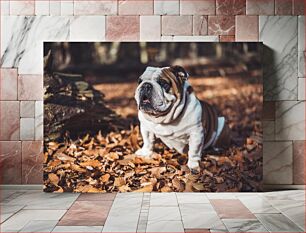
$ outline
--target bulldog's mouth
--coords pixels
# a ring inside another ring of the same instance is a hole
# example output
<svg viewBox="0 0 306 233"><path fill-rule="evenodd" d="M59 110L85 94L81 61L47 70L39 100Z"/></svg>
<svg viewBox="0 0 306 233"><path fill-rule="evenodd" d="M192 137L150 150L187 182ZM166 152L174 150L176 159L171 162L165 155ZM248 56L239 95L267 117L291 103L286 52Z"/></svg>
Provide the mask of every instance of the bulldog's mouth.
<svg viewBox="0 0 306 233"><path fill-rule="evenodd" d="M141 102L143 104L150 104L151 102L149 98L145 95L144 95Z"/></svg>

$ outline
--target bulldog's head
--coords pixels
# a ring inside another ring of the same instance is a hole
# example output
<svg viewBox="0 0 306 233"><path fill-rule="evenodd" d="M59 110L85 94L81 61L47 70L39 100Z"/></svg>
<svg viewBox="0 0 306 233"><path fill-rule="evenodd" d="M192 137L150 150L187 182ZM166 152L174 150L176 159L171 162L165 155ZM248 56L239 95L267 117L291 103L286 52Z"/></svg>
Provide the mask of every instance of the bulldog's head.
<svg viewBox="0 0 306 233"><path fill-rule="evenodd" d="M187 73L182 67L178 66L174 66L170 67L166 67L162 68L154 67L148 67L143 74L139 77L138 86L136 90L135 97L139 110L143 112L147 116L151 118L162 118L173 112L173 108L175 109L179 104L182 100L184 89L184 84L188 77Z"/></svg>

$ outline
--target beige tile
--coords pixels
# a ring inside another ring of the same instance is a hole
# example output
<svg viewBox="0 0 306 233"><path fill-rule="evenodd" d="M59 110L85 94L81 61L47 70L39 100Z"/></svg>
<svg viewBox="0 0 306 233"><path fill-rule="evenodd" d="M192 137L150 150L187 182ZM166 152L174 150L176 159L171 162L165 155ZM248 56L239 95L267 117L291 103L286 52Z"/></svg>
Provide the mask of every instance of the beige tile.
<svg viewBox="0 0 306 233"><path fill-rule="evenodd" d="M216 7L215 0L203 0L199 1L189 0L181 0L180 3L180 14L183 15L214 15L216 11Z"/></svg>
<svg viewBox="0 0 306 233"><path fill-rule="evenodd" d="M4 141L15 140L19 140L20 126L20 110L19 101L1 101L0 108L0 113L1 111L0 118L0 140Z"/></svg>
<svg viewBox="0 0 306 233"><path fill-rule="evenodd" d="M140 1L138 0L118 0L118 4L119 10L118 8L119 14L120 15L152 15L153 13L153 0Z"/></svg>
<svg viewBox="0 0 306 233"><path fill-rule="evenodd" d="M16 1L18 0L14 0L10 1L10 15L34 15L35 7L35 1L33 0L22 0Z"/></svg>
<svg viewBox="0 0 306 233"><path fill-rule="evenodd" d="M116 15L117 13L117 0L107 0L103 1L74 1L74 15Z"/></svg>
<svg viewBox="0 0 306 233"><path fill-rule="evenodd" d="M263 133L263 140L266 141L271 141L275 140L275 121L262 121Z"/></svg>
<svg viewBox="0 0 306 233"><path fill-rule="evenodd" d="M155 0L154 3L154 14L157 15L179 15L179 0L165 0L159 1Z"/></svg>
<svg viewBox="0 0 306 233"><path fill-rule="evenodd" d="M304 78L298 78L298 100L306 100L305 97L305 93L306 85L305 81L306 79Z"/></svg>
<svg viewBox="0 0 306 233"><path fill-rule="evenodd" d="M236 31L235 35L236 41L245 41L243 42L251 41L255 42L259 40L259 20L258 16L236 16L236 28L235 26Z"/></svg>
<svg viewBox="0 0 306 233"><path fill-rule="evenodd" d="M34 140L35 138L35 123L34 118L21 118L20 121L20 139L23 140Z"/></svg>
<svg viewBox="0 0 306 233"><path fill-rule="evenodd" d="M208 20L207 16L199 16L195 15L194 17L193 15L193 35L207 35L208 33Z"/></svg>
<svg viewBox="0 0 306 233"><path fill-rule="evenodd" d="M105 40L105 16L78 16L80 17L76 17L71 21L70 28L70 40L73 41L101 41Z"/></svg>
<svg viewBox="0 0 306 233"><path fill-rule="evenodd" d="M1 72L0 75L0 100L17 100L17 69L1 69L0 72Z"/></svg>
<svg viewBox="0 0 306 233"><path fill-rule="evenodd" d="M29 118L33 118L35 114L35 101L20 101L20 117Z"/></svg>
<svg viewBox="0 0 306 233"><path fill-rule="evenodd" d="M21 100L42 100L43 98L43 80L42 75L19 75L18 78L18 99Z"/></svg>
<svg viewBox="0 0 306 233"><path fill-rule="evenodd" d="M292 173L293 168L292 147L292 141L283 142L265 142L263 149L263 176L265 184L292 184L293 180Z"/></svg>
<svg viewBox="0 0 306 233"><path fill-rule="evenodd" d="M106 21L106 40L111 41L137 41L139 40L140 28L139 16L107 16Z"/></svg>
<svg viewBox="0 0 306 233"><path fill-rule="evenodd" d="M143 41L159 41L161 37L161 17L159 16L140 16L140 40Z"/></svg>
<svg viewBox="0 0 306 233"><path fill-rule="evenodd" d="M163 36L172 35L192 35L192 16L162 16L162 34Z"/></svg>
<svg viewBox="0 0 306 233"><path fill-rule="evenodd" d="M276 140L305 140L305 102L299 101L280 101L276 103L276 120L275 124Z"/></svg>

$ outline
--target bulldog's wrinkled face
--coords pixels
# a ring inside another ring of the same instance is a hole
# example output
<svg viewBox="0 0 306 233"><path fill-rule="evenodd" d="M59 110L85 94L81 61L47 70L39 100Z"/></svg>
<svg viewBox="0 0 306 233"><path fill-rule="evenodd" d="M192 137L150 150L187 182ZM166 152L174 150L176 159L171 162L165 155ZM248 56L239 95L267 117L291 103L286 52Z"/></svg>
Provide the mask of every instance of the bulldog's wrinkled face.
<svg viewBox="0 0 306 233"><path fill-rule="evenodd" d="M182 67L178 66L172 67L166 67L162 68L154 67L148 67L145 71L139 78L138 82L138 86L136 90L135 97L139 110L149 115L157 117L165 115L169 112L174 103L181 100L183 89L184 82L187 78L188 74L186 72Z"/></svg>

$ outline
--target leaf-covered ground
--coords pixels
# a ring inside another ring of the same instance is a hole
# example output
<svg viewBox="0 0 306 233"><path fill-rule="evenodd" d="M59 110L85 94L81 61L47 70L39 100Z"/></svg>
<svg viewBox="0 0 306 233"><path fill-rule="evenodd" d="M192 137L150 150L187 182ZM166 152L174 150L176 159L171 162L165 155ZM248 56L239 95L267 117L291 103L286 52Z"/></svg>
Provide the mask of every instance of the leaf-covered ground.
<svg viewBox="0 0 306 233"><path fill-rule="evenodd" d="M210 192L219 191L260 191L262 178L262 133L261 122L262 100L262 85L253 79L233 78L198 78L190 80L199 99L203 99L216 106L227 119L232 132L232 147L224 152L206 151L200 164L201 170L198 174L192 174L186 165L188 160L187 155L182 155L168 148L158 140L155 145L155 153L151 158L135 157L134 152L141 146L142 142L136 117L137 109L133 101L135 83L121 84L102 84L95 87L104 93L111 109L115 110L134 124L129 129L118 132L112 132L105 136L100 133L94 136L88 135L77 140L66 139L63 143L53 142L45 143L45 160L44 173L45 191L63 192L67 191L80 192L127 192L134 191L138 192L151 191L169 192L174 191L180 192L201 191Z"/></svg>

